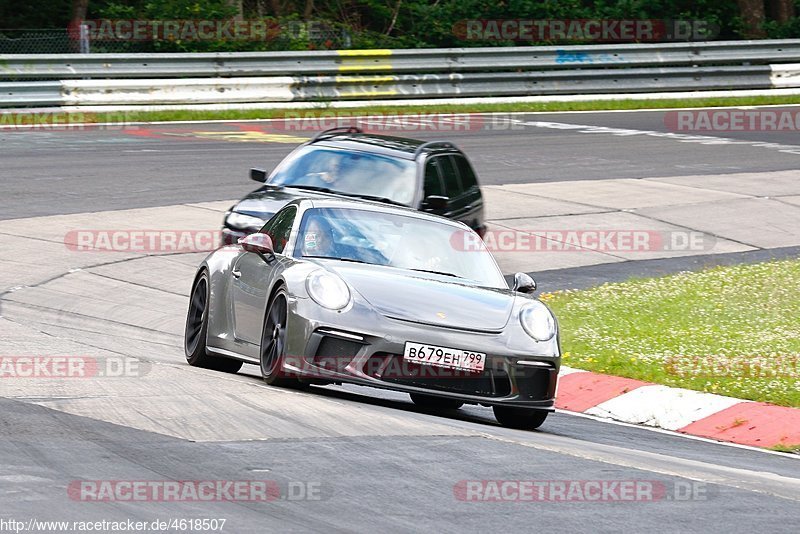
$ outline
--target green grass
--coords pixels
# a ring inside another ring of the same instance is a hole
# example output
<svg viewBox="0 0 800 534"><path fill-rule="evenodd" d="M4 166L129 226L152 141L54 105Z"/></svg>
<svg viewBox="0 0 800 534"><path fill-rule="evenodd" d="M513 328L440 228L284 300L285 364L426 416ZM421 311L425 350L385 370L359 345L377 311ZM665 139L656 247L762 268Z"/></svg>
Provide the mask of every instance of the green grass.
<svg viewBox="0 0 800 534"><path fill-rule="evenodd" d="M776 96L708 98L657 100L636 99L619 101L557 102L495 104L439 105L372 106L363 108L332 108L323 103L312 109L299 109L288 106L284 109L262 110L234 110L218 111L196 110L182 110L135 112L131 111L107 113L83 113L86 122L147 122L203 120L241 120L279 118L289 113L293 116L300 112L304 116L313 116L322 114L339 113L346 115L419 113L540 112L615 110L698 107L743 106L800 104L800 96Z"/></svg>
<svg viewBox="0 0 800 534"><path fill-rule="evenodd" d="M800 408L800 259L755 264L746 264L650 279L634 279L623 283L607 284L586 290L559 292L541 295L559 319L565 365L572 367L679 387Z"/></svg>
<svg viewBox="0 0 800 534"><path fill-rule="evenodd" d="M796 454L800 454L800 444L788 445L780 444L768 448L770 449L779 452L792 453Z"/></svg>

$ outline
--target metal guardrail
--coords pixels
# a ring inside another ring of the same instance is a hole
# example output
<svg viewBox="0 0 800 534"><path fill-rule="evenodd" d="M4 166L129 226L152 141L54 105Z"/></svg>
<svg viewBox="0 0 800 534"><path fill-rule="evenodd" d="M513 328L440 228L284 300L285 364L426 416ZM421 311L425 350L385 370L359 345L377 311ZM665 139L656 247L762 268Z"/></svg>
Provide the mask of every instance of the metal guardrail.
<svg viewBox="0 0 800 534"><path fill-rule="evenodd" d="M18 106L22 107L33 106L57 106L63 104L62 85L59 81L47 81L40 82L0 83L0 107L14 107Z"/></svg>
<svg viewBox="0 0 800 534"><path fill-rule="evenodd" d="M556 69L567 66L594 67L626 67L749 64L767 64L777 62L800 62L800 40L767 40L697 43L685 43L479 48L341 51L163 54L7 55L0 55L0 78L5 80L38 79L230 77L283 75L319 75L349 73L435 73Z"/></svg>
<svg viewBox="0 0 800 534"><path fill-rule="evenodd" d="M104 105L263 102L407 98L623 93L800 87L800 76L794 75L800 65L800 39L726 42L447 49L169 54L5 55L0 55L1 107L52 105ZM54 85L38 85L30 80L58 80L38 83L59 84L58 96ZM775 68L781 67L780 82L776 82Z"/></svg>
<svg viewBox="0 0 800 534"><path fill-rule="evenodd" d="M471 73L443 75L431 74L424 75L323 77L298 77L291 89L297 100L339 100L380 98L395 98L466 97L514 96L535 95L625 93L643 93L661 91L721 90L734 88L741 89L771 89L770 66L677 68L638 68L611 70L603 69L523 72L519 73Z"/></svg>

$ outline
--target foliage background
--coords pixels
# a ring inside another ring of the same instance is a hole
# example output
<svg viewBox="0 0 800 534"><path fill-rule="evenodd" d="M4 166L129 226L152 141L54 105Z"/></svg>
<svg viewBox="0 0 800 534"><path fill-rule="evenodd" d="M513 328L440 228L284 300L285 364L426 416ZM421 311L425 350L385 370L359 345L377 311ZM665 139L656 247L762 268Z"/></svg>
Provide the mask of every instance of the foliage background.
<svg viewBox="0 0 800 534"><path fill-rule="evenodd" d="M286 29L279 38L261 42L202 41L180 42L114 43L116 49L103 50L93 47L93 51L212 51L362 48L458 47L520 45L512 42L459 40L452 28L460 21L472 19L659 19L702 20L721 30L716 39L800 37L799 0L326 0L38 0L31 2L0 0L0 34L6 38L20 37L22 29L63 31L73 19L147 19L151 20L200 19L265 19ZM314 29L308 31L302 21L315 21ZM529 44L554 44L535 42Z"/></svg>

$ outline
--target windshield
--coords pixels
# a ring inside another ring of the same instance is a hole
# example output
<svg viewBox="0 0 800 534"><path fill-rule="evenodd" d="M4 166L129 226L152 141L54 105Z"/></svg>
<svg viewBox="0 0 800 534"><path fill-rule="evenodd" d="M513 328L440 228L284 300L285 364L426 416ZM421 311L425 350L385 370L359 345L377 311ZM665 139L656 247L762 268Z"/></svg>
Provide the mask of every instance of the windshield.
<svg viewBox="0 0 800 534"><path fill-rule="evenodd" d="M386 198L397 203L408 205L412 203L416 189L416 170L414 161L361 152L352 152L310 145L300 149L280 166L270 181L271 184L289 186L303 186L328 189L349 194Z"/></svg>
<svg viewBox="0 0 800 534"><path fill-rule="evenodd" d="M486 249L481 239L474 232L443 222L397 214L346 208L314 208L306 211L300 225L294 253L295 257L333 258L338 260L372 264L407 270L439 274L460 282L471 283L482 286L504 289L508 287L492 256Z"/></svg>

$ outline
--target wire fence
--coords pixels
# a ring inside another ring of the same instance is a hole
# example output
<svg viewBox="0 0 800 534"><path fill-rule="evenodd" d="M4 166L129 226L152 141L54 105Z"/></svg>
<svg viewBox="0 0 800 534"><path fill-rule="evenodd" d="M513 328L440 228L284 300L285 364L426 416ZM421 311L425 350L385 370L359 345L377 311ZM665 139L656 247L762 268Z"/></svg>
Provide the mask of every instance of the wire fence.
<svg viewBox="0 0 800 534"><path fill-rule="evenodd" d="M72 38L68 31L64 30L0 30L0 54L57 54L80 53L80 43Z"/></svg>
<svg viewBox="0 0 800 534"><path fill-rule="evenodd" d="M151 39L139 40L106 38L93 39L91 33L81 34L79 30L59 29L0 30L0 54L69 54L92 53L146 53L169 52L216 52L304 50L346 49L353 48L353 39L350 33L343 28L322 24L311 25L299 23L295 25L289 24L280 27L280 31L271 32L264 40L252 39L241 40L229 39L190 42L166 39Z"/></svg>

